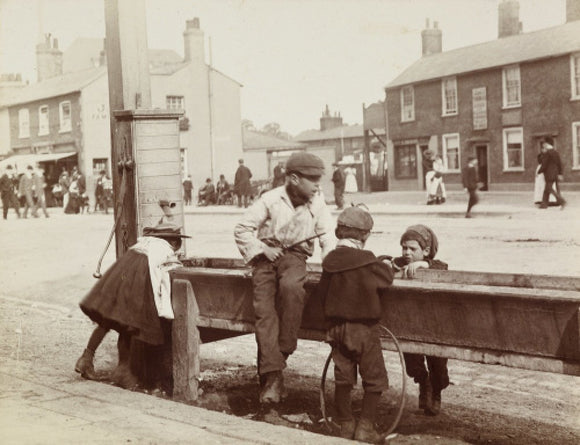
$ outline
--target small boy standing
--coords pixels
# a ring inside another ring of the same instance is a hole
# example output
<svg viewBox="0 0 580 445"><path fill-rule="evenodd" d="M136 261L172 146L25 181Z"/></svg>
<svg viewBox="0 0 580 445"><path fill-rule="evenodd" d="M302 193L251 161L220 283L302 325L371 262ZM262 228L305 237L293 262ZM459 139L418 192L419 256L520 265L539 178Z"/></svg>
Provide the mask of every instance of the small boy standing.
<svg viewBox="0 0 580 445"><path fill-rule="evenodd" d="M431 356L426 356L419 354L403 353L408 376L413 378L415 382L419 384L419 409L423 409L426 415L439 415L441 407L441 393L449 384L449 379L447 365L447 358ZM433 230L424 225L414 225L407 228L400 240L402 251L402 256L393 259L393 266L396 274L406 278L414 278L417 269L426 268L444 270L448 270L448 265L441 261L434 259L438 249L438 240Z"/></svg>
<svg viewBox="0 0 580 445"><path fill-rule="evenodd" d="M338 239L337 248L331 251L322 262L323 271L317 291L322 299L327 327L327 340L332 347L332 357L334 362L336 419L341 427L341 437L374 443L381 438L374 425L377 407L382 392L388 389L388 378L381 349L379 321L382 313L380 297L391 284L393 280L393 272L390 266L382 262L370 251L363 249L373 226L373 219L369 213L358 207L349 207L339 215L335 232ZM351 403L351 391L357 380L357 367L363 382L364 392L361 415L358 424L354 420Z"/></svg>

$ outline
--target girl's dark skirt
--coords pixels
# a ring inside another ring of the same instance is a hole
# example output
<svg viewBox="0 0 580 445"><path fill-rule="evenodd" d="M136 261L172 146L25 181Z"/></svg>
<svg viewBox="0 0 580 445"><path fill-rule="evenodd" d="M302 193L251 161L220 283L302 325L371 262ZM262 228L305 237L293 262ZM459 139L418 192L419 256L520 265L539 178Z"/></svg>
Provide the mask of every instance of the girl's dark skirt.
<svg viewBox="0 0 580 445"><path fill-rule="evenodd" d="M159 316L154 301L147 256L129 249L125 254L112 265L80 303L81 310L92 320L103 327L115 330L120 333L128 333L138 340L154 345L164 344L164 337Z"/></svg>

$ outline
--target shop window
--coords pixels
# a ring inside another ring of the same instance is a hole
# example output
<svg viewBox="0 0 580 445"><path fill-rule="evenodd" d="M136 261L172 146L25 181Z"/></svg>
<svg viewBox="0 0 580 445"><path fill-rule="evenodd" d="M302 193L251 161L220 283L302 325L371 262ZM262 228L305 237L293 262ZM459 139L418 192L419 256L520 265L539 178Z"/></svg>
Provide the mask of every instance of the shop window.
<svg viewBox="0 0 580 445"><path fill-rule="evenodd" d="M395 147L394 153L395 155L395 177L399 179L408 179L417 178L417 166L416 145L400 145Z"/></svg>
<svg viewBox="0 0 580 445"><path fill-rule="evenodd" d="M29 114L29 110L25 108L26 109L20 109L18 114L19 124L19 138L26 138L30 137L30 127Z"/></svg>
<svg viewBox="0 0 580 445"><path fill-rule="evenodd" d="M108 159L106 158L93 158L93 166L92 168L94 177L95 176L99 176L101 171L109 172L108 163Z"/></svg>
<svg viewBox="0 0 580 445"><path fill-rule="evenodd" d="M459 134L455 133L453 134L447 134L442 136L443 156L443 160L445 168L449 172L460 172L460 141Z"/></svg>
<svg viewBox="0 0 580 445"><path fill-rule="evenodd" d="M415 120L414 105L414 90L412 86L406 86L401 89L401 122L407 122Z"/></svg>
<svg viewBox="0 0 580 445"><path fill-rule="evenodd" d="M523 149L524 151L523 140L523 128L510 128L503 130L503 167L504 171L523 171L524 167L523 162L524 156Z"/></svg>

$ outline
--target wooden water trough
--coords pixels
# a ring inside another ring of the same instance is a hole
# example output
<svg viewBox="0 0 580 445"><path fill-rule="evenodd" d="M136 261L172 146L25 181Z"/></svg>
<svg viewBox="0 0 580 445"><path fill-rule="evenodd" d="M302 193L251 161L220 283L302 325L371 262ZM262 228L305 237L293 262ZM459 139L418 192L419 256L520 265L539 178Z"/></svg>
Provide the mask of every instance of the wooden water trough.
<svg viewBox="0 0 580 445"><path fill-rule="evenodd" d="M576 375L580 375L580 278L469 272L421 270L415 280L396 279L384 299L382 323L393 332L405 352L421 353L487 364L496 364L525 369ZM187 401L196 400L199 372L199 347L201 343L254 332L254 315L252 301L251 269L245 267L241 260L213 258L191 258L183 261L185 266L172 272L172 298L176 318L173 324L173 353L174 399ZM314 297L307 300L299 336L303 339L323 341L324 335L322 303ZM309 295L320 279L320 265L310 264L306 288ZM385 338L382 346L393 351L394 344Z"/></svg>

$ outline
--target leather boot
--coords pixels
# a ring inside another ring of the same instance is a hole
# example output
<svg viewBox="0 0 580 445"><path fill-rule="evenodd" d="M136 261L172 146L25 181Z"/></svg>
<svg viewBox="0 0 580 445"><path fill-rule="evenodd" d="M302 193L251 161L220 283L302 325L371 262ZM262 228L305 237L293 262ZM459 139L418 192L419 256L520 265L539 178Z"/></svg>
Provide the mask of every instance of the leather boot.
<svg viewBox="0 0 580 445"><path fill-rule="evenodd" d="M361 418L357 424L354 436L354 440L370 443L377 443L383 439L382 435L377 432L374 426L374 423L369 419Z"/></svg>
<svg viewBox="0 0 580 445"><path fill-rule="evenodd" d="M427 407L425 410L425 414L433 416L437 416L440 413L441 409L441 391L434 391L432 395L432 401L431 406Z"/></svg>
<svg viewBox="0 0 580 445"><path fill-rule="evenodd" d="M261 390L259 398L260 403L264 404L267 403L278 403L280 402L282 386L282 375L281 371L274 371L265 374L265 382Z"/></svg>
<svg viewBox="0 0 580 445"><path fill-rule="evenodd" d="M419 398L418 405L419 409L426 410L431 408L432 402L432 388L430 380L428 376L427 376L424 381L419 383Z"/></svg>
<svg viewBox="0 0 580 445"><path fill-rule="evenodd" d="M349 386L339 385L335 387L335 399L336 421L340 428L340 437L351 440L354 438L354 435L356 424L352 414L351 391L352 388Z"/></svg>
<svg viewBox="0 0 580 445"><path fill-rule="evenodd" d="M85 349L82 355L77 361L75 365L75 371L81 374L83 378L91 380L96 380L97 378L94 369L93 358L94 360L94 352L87 349Z"/></svg>

